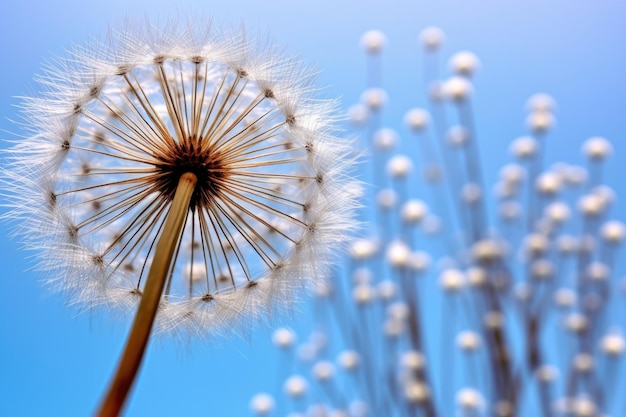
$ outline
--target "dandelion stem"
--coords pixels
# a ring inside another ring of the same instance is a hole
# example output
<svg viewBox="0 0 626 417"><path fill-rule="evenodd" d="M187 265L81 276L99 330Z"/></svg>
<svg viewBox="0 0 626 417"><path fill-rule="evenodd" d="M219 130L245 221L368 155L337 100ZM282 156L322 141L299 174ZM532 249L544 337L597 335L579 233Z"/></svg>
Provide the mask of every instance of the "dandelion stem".
<svg viewBox="0 0 626 417"><path fill-rule="evenodd" d="M137 313L115 375L105 396L98 413L98 417L118 416L123 406L142 361L154 320L162 294L167 275L170 270L174 252L178 244L188 211L192 195L198 178L193 173L186 173L181 176L161 235L157 245Z"/></svg>

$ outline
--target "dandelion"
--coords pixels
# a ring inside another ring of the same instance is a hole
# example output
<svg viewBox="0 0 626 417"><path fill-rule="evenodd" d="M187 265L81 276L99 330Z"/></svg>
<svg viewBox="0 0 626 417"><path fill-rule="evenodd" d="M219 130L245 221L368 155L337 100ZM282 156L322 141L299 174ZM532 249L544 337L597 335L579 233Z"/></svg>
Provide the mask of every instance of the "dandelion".
<svg viewBox="0 0 626 417"><path fill-rule="evenodd" d="M347 174L351 163L349 144L335 136L335 102L313 99L313 74L297 59L282 56L273 47L247 40L244 33L219 33L204 26L176 25L166 28L127 29L114 33L112 42L73 48L69 55L50 64L39 78L41 96L24 98L21 106L26 134L9 152L10 167L4 172L13 210L7 216L20 222L17 231L28 249L34 250L53 287L66 292L71 303L87 307L99 306L137 313L120 363L99 415L118 415L136 374L156 317L155 328L160 332L186 330L209 336L232 329L246 319L250 325L270 315L277 306L292 303L294 293L308 282L322 278L333 253L352 225L355 190Z"/></svg>

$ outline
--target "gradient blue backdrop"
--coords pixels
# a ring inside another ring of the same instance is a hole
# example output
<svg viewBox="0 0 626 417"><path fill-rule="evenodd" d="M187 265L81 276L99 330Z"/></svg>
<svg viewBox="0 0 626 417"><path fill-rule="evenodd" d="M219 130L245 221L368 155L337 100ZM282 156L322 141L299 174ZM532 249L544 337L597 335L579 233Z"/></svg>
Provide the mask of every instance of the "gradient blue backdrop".
<svg viewBox="0 0 626 417"><path fill-rule="evenodd" d="M267 30L275 41L321 69L319 80L324 97L342 96L344 109L357 100L365 84L365 59L357 43L365 30L376 28L385 31L390 42L384 57L385 83L392 101L384 122L401 130L401 117L408 108L423 103L416 36L424 26L437 25L447 33L446 54L465 49L473 50L483 62L476 83L476 114L487 179L492 182L500 165L507 161L508 142L524 133L523 103L533 92L550 92L558 101L558 127L549 139L548 159L581 163L580 143L589 136L602 135L612 140L617 155L609 162L608 179L620 195L625 195L626 63L626 2L619 0L444 0L440 1L242 0L216 1L109 0L100 2L12 0L0 4L0 128L7 139L19 129L10 121L15 115L16 96L31 93L35 87L32 78L46 59L62 53L73 42L82 43L88 36L105 34L109 23L121 22L122 18L204 13L218 22L236 26L243 21L253 32ZM6 224L0 224L0 416L90 416L108 380L126 336L127 326L110 320L104 315L80 315L64 305L63 296L49 295L29 268L28 254L20 250L17 243L8 239ZM250 416L248 401L255 392L275 389L276 354L269 341L268 329L254 330L248 339L219 340L217 344L163 341L152 344L127 410L127 416L160 416L177 415ZM308 311L305 305L292 317L295 329L307 321ZM624 202L618 201L617 212L624 218Z"/></svg>

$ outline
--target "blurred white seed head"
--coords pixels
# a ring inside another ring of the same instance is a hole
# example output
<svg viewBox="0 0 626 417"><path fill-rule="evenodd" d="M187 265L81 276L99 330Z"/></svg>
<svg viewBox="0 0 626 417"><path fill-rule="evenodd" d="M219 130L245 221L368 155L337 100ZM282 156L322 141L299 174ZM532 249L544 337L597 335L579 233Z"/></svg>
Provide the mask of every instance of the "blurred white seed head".
<svg viewBox="0 0 626 417"><path fill-rule="evenodd" d="M377 285L377 294L380 299L384 301L389 301L393 299L397 295L398 291L398 286L393 280L386 279L382 281Z"/></svg>
<svg viewBox="0 0 626 417"><path fill-rule="evenodd" d="M265 416L270 415L273 410L275 405L274 400L272 396L266 393L260 393L252 397L250 404L251 411L256 415L261 416Z"/></svg>
<svg viewBox="0 0 626 417"><path fill-rule="evenodd" d="M401 301L396 301L388 306L386 312L388 318L393 320L402 322L408 320L410 315L410 311L408 306L405 302Z"/></svg>
<svg viewBox="0 0 626 417"><path fill-rule="evenodd" d="M454 76L445 81L443 86L443 90L445 97L452 101L459 103L465 101L471 96L473 92L473 88L471 82L467 79L463 77L458 76Z"/></svg>
<svg viewBox="0 0 626 417"><path fill-rule="evenodd" d="M501 168L499 174L501 179L507 183L511 183L515 185L519 185L524 179L526 175L526 170L520 165L516 163L509 163Z"/></svg>
<svg viewBox="0 0 626 417"><path fill-rule="evenodd" d="M367 285L371 284L374 280L374 275L372 271L369 267L360 267L355 270L352 275L352 280L355 285Z"/></svg>
<svg viewBox="0 0 626 417"><path fill-rule="evenodd" d="M413 251L409 256L408 264L408 268L413 272L417 274L423 274L429 267L431 263L431 257L426 252L420 251Z"/></svg>
<svg viewBox="0 0 626 417"><path fill-rule="evenodd" d="M347 113L348 119L351 125L356 128L362 128L366 126L369 121L370 117L369 109L364 103L358 103L353 105L349 108Z"/></svg>
<svg viewBox="0 0 626 417"><path fill-rule="evenodd" d="M579 187L586 183L588 178L587 170L581 166L569 165L563 174L564 181L569 185L573 187Z"/></svg>
<svg viewBox="0 0 626 417"><path fill-rule="evenodd" d="M578 201L578 208L581 213L585 216L590 217L597 217L603 212L605 208L605 204L601 197L597 195L593 194L588 194L581 197Z"/></svg>
<svg viewBox="0 0 626 417"><path fill-rule="evenodd" d="M494 406L494 412L496 417L510 417L514 415L515 408L512 404L512 403L506 400L498 400Z"/></svg>
<svg viewBox="0 0 626 417"><path fill-rule="evenodd" d="M355 400L350 402L349 407L350 417L368 417L369 413L369 406L365 401L361 400Z"/></svg>
<svg viewBox="0 0 626 417"><path fill-rule="evenodd" d="M478 203L482 198L483 192L482 194L482 189L480 185L475 183L466 183L462 188L461 193L461 197L464 203L470 205L474 205Z"/></svg>
<svg viewBox="0 0 626 417"><path fill-rule="evenodd" d="M423 47L428 51L435 51L439 49L445 40L445 34L440 28L431 26L424 29L420 32L419 36L419 40Z"/></svg>
<svg viewBox="0 0 626 417"><path fill-rule="evenodd" d="M359 260L364 260L370 258L375 255L378 250L379 245L377 241L373 239L359 239L353 243L350 249L350 253L353 258Z"/></svg>
<svg viewBox="0 0 626 417"><path fill-rule="evenodd" d="M556 306L563 309L572 307L576 301L576 293L572 289L568 288L560 288L555 291L553 299Z"/></svg>
<svg viewBox="0 0 626 417"><path fill-rule="evenodd" d="M406 330L406 325L404 321L396 320L390 318L384 321L383 327L383 331L386 337L393 339L398 338L404 334Z"/></svg>
<svg viewBox="0 0 626 417"><path fill-rule="evenodd" d="M489 311L484 315L483 320L485 327L489 329L494 329L502 327L504 324L504 317L502 313L498 311Z"/></svg>
<svg viewBox="0 0 626 417"><path fill-rule="evenodd" d="M484 399L481 393L477 390L473 388L463 388L457 392L456 401L460 408L467 410L478 410L484 408Z"/></svg>
<svg viewBox="0 0 626 417"><path fill-rule="evenodd" d="M314 378L321 382L326 382L331 380L334 376L335 372L335 368L333 364L329 361L324 360L316 363L313 367L312 371Z"/></svg>
<svg viewBox="0 0 626 417"><path fill-rule="evenodd" d="M274 345L278 348L283 349L290 349L294 345L296 341L296 337L292 330L284 327L282 327L275 330L272 335L272 341Z"/></svg>
<svg viewBox="0 0 626 417"><path fill-rule="evenodd" d="M555 100L550 95L543 93L538 93L533 95L527 100L526 104L526 108L528 112L546 112L553 113L556 109L557 106Z"/></svg>
<svg viewBox="0 0 626 417"><path fill-rule="evenodd" d="M415 380L407 380L404 385L404 394L406 401L412 404L421 404L428 400L430 396L430 390L427 384L423 382Z"/></svg>
<svg viewBox="0 0 626 417"><path fill-rule="evenodd" d="M386 257L391 266L395 268L399 268L406 267L409 261L409 257L411 252L407 244L399 240L397 240L390 243L387 249Z"/></svg>
<svg viewBox="0 0 626 417"><path fill-rule="evenodd" d="M542 134L554 127L556 121L552 113L544 111L533 111L527 116L526 121L527 126L533 133L538 134Z"/></svg>
<svg viewBox="0 0 626 417"><path fill-rule="evenodd" d="M513 222L518 219L519 219L522 212L522 208L520 204L516 201L505 201L500 204L498 212L501 219L507 222Z"/></svg>
<svg viewBox="0 0 626 417"><path fill-rule="evenodd" d="M543 281L548 280L554 277L555 272L553 263L547 259L539 259L531 262L530 269L532 278L538 281Z"/></svg>
<svg viewBox="0 0 626 417"><path fill-rule="evenodd" d="M415 108L410 110L405 114L404 119L404 124L410 131L414 133L418 133L423 131L427 129L430 123L430 117L429 113L425 110L420 108Z"/></svg>
<svg viewBox="0 0 626 417"><path fill-rule="evenodd" d="M589 159L593 161L601 162L608 158L612 153L612 146L610 142L606 139L601 137L593 137L588 139L583 143L582 150L583 154Z"/></svg>
<svg viewBox="0 0 626 417"><path fill-rule="evenodd" d="M548 196L552 196L559 192L562 184L561 177L557 174L553 172L548 171L541 174L537 179L535 185L536 188L539 193Z"/></svg>
<svg viewBox="0 0 626 417"><path fill-rule="evenodd" d="M468 282L470 286L476 288L481 287L486 284L487 280L487 274L484 268L480 267L472 267L468 268L465 274Z"/></svg>
<svg viewBox="0 0 626 417"><path fill-rule="evenodd" d="M409 351L402 354L401 359L401 363L402 367L408 370L413 371L418 371L424 369L426 365L426 358L421 352L415 351Z"/></svg>
<svg viewBox="0 0 626 417"><path fill-rule="evenodd" d="M410 199L403 205L402 210L402 218L405 223L410 224L416 224L421 222L428 213L428 207L423 201L415 199Z"/></svg>
<svg viewBox="0 0 626 417"><path fill-rule="evenodd" d="M559 225L563 224L570 219L571 215L571 211L568 205L564 203L559 201L560 202L554 202L545 207L544 212L544 216L549 219L553 223Z"/></svg>
<svg viewBox="0 0 626 417"><path fill-rule="evenodd" d="M305 378L299 375L293 375L286 380L284 384L284 390L286 394L290 397L295 398L301 398L305 396L307 392L308 388L308 384Z"/></svg>
<svg viewBox="0 0 626 417"><path fill-rule="evenodd" d="M584 395L582 395L576 398L575 398L572 404L572 413L574 417L597 417L597 407L595 403L591 397Z"/></svg>
<svg viewBox="0 0 626 417"><path fill-rule="evenodd" d="M397 145L399 141L399 137L397 132L393 129L389 128L380 128L374 133L373 138L374 147L378 150L383 151L390 151L394 149Z"/></svg>
<svg viewBox="0 0 626 417"><path fill-rule="evenodd" d="M381 53L385 47L387 43L387 39L385 35L382 31L378 30L369 30L362 35L360 40L360 44L363 49L367 54L374 55Z"/></svg>
<svg viewBox="0 0 626 417"><path fill-rule="evenodd" d="M411 172L413 168L413 164L411 160L408 156L404 155L394 155L388 162L386 168L389 176L394 179L403 179L407 177Z"/></svg>
<svg viewBox="0 0 626 417"><path fill-rule="evenodd" d="M387 104L388 100L388 96L385 90L378 88L374 87L365 90L361 95L360 99L363 104L366 105L370 112L378 112Z"/></svg>
<svg viewBox="0 0 626 417"><path fill-rule="evenodd" d="M599 261L594 261L589 264L586 269L585 275L588 280L598 282L605 281L609 278L610 274L610 270L608 266L604 263Z"/></svg>
<svg viewBox="0 0 626 417"><path fill-rule="evenodd" d="M476 71L480 68L480 62L478 58L474 53L466 51L463 51L456 53L450 58L449 62L449 66L452 72L456 73L456 74L470 77L474 75Z"/></svg>
<svg viewBox="0 0 626 417"><path fill-rule="evenodd" d="M595 365L595 361L593 356L591 354L582 352L584 353L577 353L573 358L573 363L574 369L578 372L583 373L587 373L592 371Z"/></svg>
<svg viewBox="0 0 626 417"><path fill-rule="evenodd" d="M339 355L337 359L338 365L343 369L350 372L356 370L360 363L360 355L356 351L352 350L343 350Z"/></svg>
<svg viewBox="0 0 626 417"><path fill-rule="evenodd" d="M477 242L473 245L472 250L473 258L479 263L492 263L500 259L505 253L505 249L500 241L492 239L484 239Z"/></svg>
<svg viewBox="0 0 626 417"><path fill-rule="evenodd" d="M481 339L480 335L476 332L470 330L466 330L461 332L457 335L456 341L457 345L462 351L467 352L471 352L475 351L480 347L481 343Z"/></svg>
<svg viewBox="0 0 626 417"><path fill-rule="evenodd" d="M602 237L608 244L615 245L621 244L626 236L626 228L623 222L612 220L614 221L608 221L603 224L601 229L601 233Z"/></svg>
<svg viewBox="0 0 626 417"><path fill-rule="evenodd" d="M439 277L439 281L440 285L444 291L448 293L452 293L460 291L463 287L465 282L465 277L463 273L459 270L450 268L442 271Z"/></svg>
<svg viewBox="0 0 626 417"><path fill-rule="evenodd" d="M559 252L564 255L571 255L575 253L578 247L578 243L577 239L573 236L565 234L566 235L560 235L556 240L556 247Z"/></svg>
<svg viewBox="0 0 626 417"><path fill-rule="evenodd" d="M395 207L398 201L398 196L395 190L391 188L386 188L381 190L377 194L377 204L379 208L384 211L389 211Z"/></svg>
<svg viewBox="0 0 626 417"><path fill-rule="evenodd" d="M532 257L537 257L545 254L549 246L549 242L546 236L542 234L537 233L533 233L526 236L524 240L524 249L527 256Z"/></svg>
<svg viewBox="0 0 626 417"><path fill-rule="evenodd" d="M451 146L455 148L461 148L467 145L469 141L469 131L465 127L458 125L454 125L448 129L446 136L447 143Z"/></svg>
<svg viewBox="0 0 626 417"><path fill-rule="evenodd" d="M565 317L565 327L573 333L578 333L582 332L586 330L588 325L588 320L586 316L580 313L576 312L572 312Z"/></svg>
<svg viewBox="0 0 626 417"><path fill-rule="evenodd" d="M374 300L376 295L375 290L371 285L367 284L360 284L355 286L352 292L352 297L357 305L364 306L370 304Z"/></svg>
<svg viewBox="0 0 626 417"><path fill-rule="evenodd" d="M530 137L520 137L515 140L511 143L510 150L513 156L518 159L523 160L534 158L539 150L539 146L537 142L534 138Z"/></svg>
<svg viewBox="0 0 626 417"><path fill-rule="evenodd" d="M600 343L600 347L603 353L608 356L615 357L621 356L626 348L626 342L621 332L616 330L612 330L601 338Z"/></svg>
<svg viewBox="0 0 626 417"><path fill-rule="evenodd" d="M535 376L539 382L544 384L553 383L559 376L559 371L557 367L553 365L546 364L540 366L535 372Z"/></svg>
<svg viewBox="0 0 626 417"><path fill-rule="evenodd" d="M529 301L533 293L533 287L526 281L516 283L513 289L513 294L516 300L522 303L525 303Z"/></svg>

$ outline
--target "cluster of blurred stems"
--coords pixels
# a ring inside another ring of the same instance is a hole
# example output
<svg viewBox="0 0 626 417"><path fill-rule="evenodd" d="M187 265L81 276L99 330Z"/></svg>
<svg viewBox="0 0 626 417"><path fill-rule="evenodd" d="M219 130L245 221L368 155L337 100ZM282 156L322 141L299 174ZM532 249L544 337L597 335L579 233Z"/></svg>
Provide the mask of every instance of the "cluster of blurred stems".
<svg viewBox="0 0 626 417"><path fill-rule="evenodd" d="M281 355L274 394L259 394L251 400L254 415L358 417L371 416L512 416L590 417L626 415L626 379L621 358L626 345L622 331L625 315L618 251L626 235L626 228L613 211L615 194L604 182L603 168L613 149L607 138L595 137L568 146L582 146L582 165L546 161L546 145L555 121L556 104L552 96L536 94L527 101L526 130L510 144L510 161L501 168L497 184L485 184L484 159L495 157L477 133L473 108L473 80L481 62L471 52L458 52L448 59L450 74L441 68L444 34L434 26L420 32L426 107L407 110L402 128L392 129L382 125L388 97L383 84L381 59L387 42L384 33L369 30L360 40L367 57L367 85L360 102L348 109L349 120L367 152L363 179L369 185L363 199L362 219L367 233L354 243L343 266L323 286L315 289L313 331L307 336L282 328L275 331L273 340Z"/></svg>

